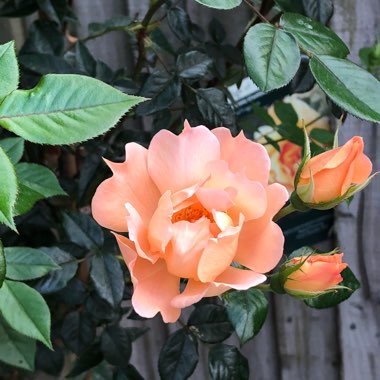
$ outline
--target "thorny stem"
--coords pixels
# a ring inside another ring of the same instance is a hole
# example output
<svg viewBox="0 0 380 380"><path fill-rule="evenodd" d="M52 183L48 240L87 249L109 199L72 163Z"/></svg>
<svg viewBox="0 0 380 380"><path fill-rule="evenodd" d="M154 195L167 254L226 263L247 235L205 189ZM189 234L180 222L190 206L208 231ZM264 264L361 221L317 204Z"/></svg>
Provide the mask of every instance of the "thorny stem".
<svg viewBox="0 0 380 380"><path fill-rule="evenodd" d="M273 292L273 291L270 286L269 284L261 284L256 286L253 288L264 291Z"/></svg>
<svg viewBox="0 0 380 380"><path fill-rule="evenodd" d="M266 23L270 23L268 19L248 0L244 0L244 1L257 15L262 21Z"/></svg>
<svg viewBox="0 0 380 380"><path fill-rule="evenodd" d="M274 216L273 221L276 222L282 218L294 212L295 211L297 211L293 206L291 203L290 204L283 208Z"/></svg>

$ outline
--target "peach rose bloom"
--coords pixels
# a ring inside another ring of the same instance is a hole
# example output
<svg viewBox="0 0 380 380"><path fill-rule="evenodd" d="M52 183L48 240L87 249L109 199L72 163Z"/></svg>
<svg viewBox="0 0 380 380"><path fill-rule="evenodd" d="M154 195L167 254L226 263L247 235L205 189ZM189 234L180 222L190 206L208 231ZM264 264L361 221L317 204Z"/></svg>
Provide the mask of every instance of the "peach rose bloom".
<svg viewBox="0 0 380 380"><path fill-rule="evenodd" d="M363 153L364 145L362 137L355 136L346 143L340 147L327 151L308 160L302 169L296 192L303 202L308 203L315 204L332 201L346 194L351 186L360 185L367 181L372 171L372 164L368 157Z"/></svg>
<svg viewBox="0 0 380 380"><path fill-rule="evenodd" d="M291 259L286 264L287 267L303 263L300 268L291 273L284 284L284 288L289 294L317 293L326 291L332 289L344 280L342 279L341 272L347 267L347 263L342 263L342 253L338 254L326 255L320 255L302 256Z"/></svg>
<svg viewBox="0 0 380 380"><path fill-rule="evenodd" d="M276 184L268 185L270 163L268 155L264 147L247 139L242 133L233 138L227 128L217 128L212 131L203 126L192 128L186 121L184 130L178 137L167 130L162 130L153 137L148 150L134 143L126 144L126 160L122 163L107 162L114 175L102 183L97 190L92 201L93 216L101 225L114 231L129 232L129 238L115 233L122 254L131 274L134 289L132 304L137 314L150 318L161 312L164 322L175 322L179 317L181 309L197 302L203 297L219 295L230 289L244 290L264 282L266 278L264 274L276 266L283 253L284 238L280 227L271 220L288 199L288 193L282 185ZM239 269L236 264L240 264L247 269Z"/></svg>

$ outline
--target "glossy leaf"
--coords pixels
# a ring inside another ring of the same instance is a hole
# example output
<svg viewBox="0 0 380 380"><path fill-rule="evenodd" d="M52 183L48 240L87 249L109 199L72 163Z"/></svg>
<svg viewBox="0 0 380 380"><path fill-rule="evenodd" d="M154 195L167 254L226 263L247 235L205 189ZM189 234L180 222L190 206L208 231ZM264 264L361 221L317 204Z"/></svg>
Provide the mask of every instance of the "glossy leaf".
<svg viewBox="0 0 380 380"><path fill-rule="evenodd" d="M74 311L66 315L62 325L61 334L62 339L66 347L78 355L82 353L91 346L95 338L96 334L96 328L91 318L91 314L81 311Z"/></svg>
<svg viewBox="0 0 380 380"><path fill-rule="evenodd" d="M161 350L158 363L159 373L162 380L183 380L189 378L194 371L199 359L198 354L197 341L192 335L187 333L183 328L170 335L168 339Z"/></svg>
<svg viewBox="0 0 380 380"><path fill-rule="evenodd" d="M334 8L332 0L302 0L306 16L317 20L324 24L327 24L333 14L333 10Z"/></svg>
<svg viewBox="0 0 380 380"><path fill-rule="evenodd" d="M192 36L192 23L188 15L185 10L179 7L171 7L167 13L168 24L171 30L175 35L179 39L186 45L190 45L190 43Z"/></svg>
<svg viewBox="0 0 380 380"><path fill-rule="evenodd" d="M16 173L19 184L19 192L14 212L15 215L19 215L25 213L31 209L38 200L58 195L66 195L65 191L61 188L55 175L47 168L41 165L30 163L20 163L16 165Z"/></svg>
<svg viewBox="0 0 380 380"><path fill-rule="evenodd" d="M0 242L0 289L5 279L6 271L6 262L5 255L2 243Z"/></svg>
<svg viewBox="0 0 380 380"><path fill-rule="evenodd" d="M28 140L34 142L48 144L68 144L89 139L104 133L116 124L122 115L135 105L144 100L143 98L127 95L95 79L83 76L54 74L43 77L37 86L31 90L16 90L7 97L0 106L0 125Z"/></svg>
<svg viewBox="0 0 380 380"><path fill-rule="evenodd" d="M201 53L197 51L192 51L185 53L178 56L176 66L180 77L186 79L200 79L205 76L209 69L212 64L212 60L205 54Z"/></svg>
<svg viewBox="0 0 380 380"><path fill-rule="evenodd" d="M0 80L1 84L0 89L0 98L2 98L9 94L13 91L17 89L19 80L19 70L16 55L14 43L13 41L7 43L0 46Z"/></svg>
<svg viewBox="0 0 380 380"><path fill-rule="evenodd" d="M104 330L101 337L101 348L105 359L111 364L119 367L123 367L127 365L129 361L132 351L132 347L130 338L128 333L126 329L121 328L117 326L110 326Z"/></svg>
<svg viewBox="0 0 380 380"><path fill-rule="evenodd" d="M104 241L104 235L102 230L100 226L88 215L83 214L79 213L68 212L63 215L63 226L68 237L70 241L80 246L89 250L93 249L97 249L103 245Z"/></svg>
<svg viewBox="0 0 380 380"><path fill-rule="evenodd" d="M37 0L38 5L41 11L50 19L59 24L62 22L66 14L67 6L68 5L67 0Z"/></svg>
<svg viewBox="0 0 380 380"><path fill-rule="evenodd" d="M317 82L322 89L336 104L346 111L360 118L375 122L380 122L380 111L379 107L380 91L380 82L368 72L348 60L341 59L325 55L313 57L310 62L310 66L313 74Z"/></svg>
<svg viewBox="0 0 380 380"><path fill-rule="evenodd" d="M122 299L124 290L124 281L123 272L120 266L120 264L116 257L110 254L103 254L92 257L91 264L90 277L99 296L115 309L119 305Z"/></svg>
<svg viewBox="0 0 380 380"><path fill-rule="evenodd" d="M0 7L0 16L5 17L19 17L28 15L34 12L38 9L37 5L36 0L9 0L1 2L4 3Z"/></svg>
<svg viewBox="0 0 380 380"><path fill-rule="evenodd" d="M232 9L238 6L242 3L242 0L195 0L199 3L208 7L218 9L222 9L226 10L228 9Z"/></svg>
<svg viewBox="0 0 380 380"><path fill-rule="evenodd" d="M34 370L34 359L36 348L36 341L26 336L22 335L11 329L7 323L0 318L0 361L1 361L9 365L32 371Z"/></svg>
<svg viewBox="0 0 380 380"><path fill-rule="evenodd" d="M19 57L19 61L22 67L32 72L40 75L44 75L54 73L71 74L77 72L68 62L61 57L49 54L33 53L35 54L24 54Z"/></svg>
<svg viewBox="0 0 380 380"><path fill-rule="evenodd" d="M268 302L262 291L253 288L246 291L238 291L227 293L224 297L225 304L229 318L239 338L241 344L244 344L258 334L264 323L268 312Z"/></svg>
<svg viewBox="0 0 380 380"><path fill-rule="evenodd" d="M325 55L329 55L344 58L349 54L349 49L341 39L330 29L319 22L298 14L290 13L285 13L281 18L280 25L293 36L301 48L310 54Z"/></svg>
<svg viewBox="0 0 380 380"><path fill-rule="evenodd" d="M0 171L1 175L0 188L0 222L5 224L12 229L16 230L13 218L13 208L16 202L18 187L15 169L12 163L7 155L4 150L0 146Z"/></svg>
<svg viewBox="0 0 380 380"><path fill-rule="evenodd" d="M208 343L216 343L221 342L226 339L233 333L233 329L224 306L209 304L197 306L190 316L188 321L188 325L191 331L202 341Z"/></svg>
<svg viewBox="0 0 380 380"><path fill-rule="evenodd" d="M45 294L49 294L54 293L64 288L67 284L73 277L77 271L78 265L74 257L68 253L56 247L44 247L40 249L52 259L55 263L61 267L61 269L56 271L51 272L43 278L36 283L35 287L40 293Z"/></svg>
<svg viewBox="0 0 380 380"><path fill-rule="evenodd" d="M209 370L212 380L249 380L249 367L247 359L242 355L236 347L224 344L218 344L211 348L209 352Z"/></svg>
<svg viewBox="0 0 380 380"><path fill-rule="evenodd" d="M22 138L16 137L9 137L11 138L7 138L0 140L0 146L4 151L7 155L10 160L13 164L17 164L19 162L22 157L24 150L24 141Z"/></svg>
<svg viewBox="0 0 380 380"><path fill-rule="evenodd" d="M47 347L51 348L50 335L50 311L45 301L37 291L23 283L13 281L5 280L0 291L0 312L8 324L19 333L38 340L45 344Z"/></svg>
<svg viewBox="0 0 380 380"><path fill-rule="evenodd" d="M284 86L289 83L296 73L300 63L300 52L295 40L290 34L271 25L267 24L258 24L250 29L246 35L244 41L244 55L248 73L252 80L265 92L273 90Z"/></svg>
<svg viewBox="0 0 380 380"><path fill-rule="evenodd" d="M231 107L227 102L224 94L221 90L214 88L202 88L197 91L196 98L197 104L200 112L205 120L210 126L214 127L218 127L223 126L231 129L235 127L235 116L234 112Z"/></svg>
<svg viewBox="0 0 380 380"><path fill-rule="evenodd" d="M58 265L46 254L43 251L27 247L6 247L4 249L7 265L7 272L6 277L13 280L17 280L21 281L34 279L43 276L52 271L60 270L60 266Z"/></svg>
<svg viewBox="0 0 380 380"><path fill-rule="evenodd" d="M347 299L352 295L354 291L361 287L359 282L350 268L345 268L342 272L343 281L339 284L349 289L339 289L317 297L306 300L304 301L308 306L319 309L331 307L335 306Z"/></svg>
<svg viewBox="0 0 380 380"><path fill-rule="evenodd" d="M301 0L293 1L295 0L275 0L275 2L283 11L288 12L294 12L302 14L304 14L304 9L303 4Z"/></svg>

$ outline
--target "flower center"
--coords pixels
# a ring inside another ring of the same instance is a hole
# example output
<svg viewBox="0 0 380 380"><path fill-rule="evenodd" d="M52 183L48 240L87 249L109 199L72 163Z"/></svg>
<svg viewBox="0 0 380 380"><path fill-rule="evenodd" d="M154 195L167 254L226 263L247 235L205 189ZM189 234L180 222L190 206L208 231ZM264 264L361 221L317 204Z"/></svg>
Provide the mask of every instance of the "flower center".
<svg viewBox="0 0 380 380"><path fill-rule="evenodd" d="M184 220L190 222L194 222L198 220L203 216L209 219L212 223L214 222L213 215L199 203L188 206L188 207L185 208L174 213L172 217L172 221L173 223Z"/></svg>

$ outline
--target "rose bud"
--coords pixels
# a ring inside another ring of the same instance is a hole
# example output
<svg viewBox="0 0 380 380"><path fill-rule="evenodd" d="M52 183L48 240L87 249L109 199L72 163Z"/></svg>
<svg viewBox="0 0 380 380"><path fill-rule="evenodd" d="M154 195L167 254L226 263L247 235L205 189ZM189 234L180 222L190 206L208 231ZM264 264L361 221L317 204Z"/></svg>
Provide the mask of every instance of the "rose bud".
<svg viewBox="0 0 380 380"><path fill-rule="evenodd" d="M308 256L301 256L293 258L284 264L281 272L286 275L283 286L284 291L293 296L301 298L311 298L339 288L338 284L343 281L341 273L348 265L342 262L343 253L334 253L332 254L316 254Z"/></svg>
<svg viewBox="0 0 380 380"><path fill-rule="evenodd" d="M306 208L327 209L334 207L341 202L349 198L368 184L371 178L369 178L372 170L372 164L369 158L363 153L364 143L362 137L355 136L344 145L325 152L311 158L309 154L302 162L295 180L296 195L292 197L292 202L295 208L299 208L294 201L296 197Z"/></svg>

